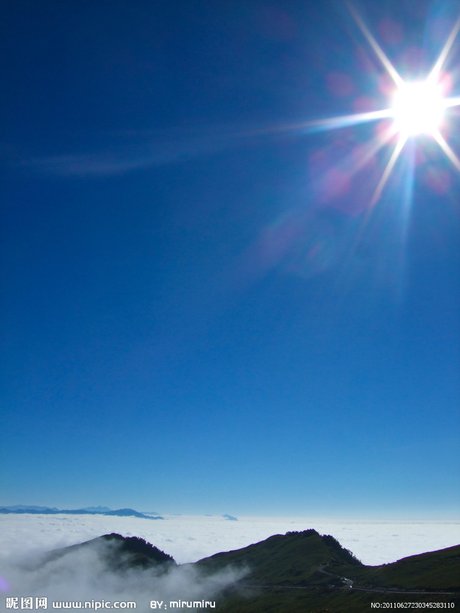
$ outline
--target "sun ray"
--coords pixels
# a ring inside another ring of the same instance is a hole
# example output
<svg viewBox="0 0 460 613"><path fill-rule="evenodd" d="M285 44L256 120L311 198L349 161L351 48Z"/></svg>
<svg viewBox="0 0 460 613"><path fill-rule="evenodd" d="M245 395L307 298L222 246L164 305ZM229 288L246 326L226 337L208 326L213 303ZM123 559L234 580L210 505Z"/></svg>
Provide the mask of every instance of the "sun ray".
<svg viewBox="0 0 460 613"><path fill-rule="evenodd" d="M377 202L380 198L384 188L404 147L408 137L401 135L397 142L390 158L385 168L381 178L375 190L370 203L372 208Z"/></svg>
<svg viewBox="0 0 460 613"><path fill-rule="evenodd" d="M328 130L339 129L355 125L381 120L392 116L392 110L388 108L380 110L353 114L346 115L323 119L309 121L299 125L309 131L312 130Z"/></svg>
<svg viewBox="0 0 460 613"><path fill-rule="evenodd" d="M460 173L460 160L440 132L436 131L433 135L434 138L442 150L453 165Z"/></svg>
<svg viewBox="0 0 460 613"><path fill-rule="evenodd" d="M272 134L286 132L301 132L308 133L342 129L348 127L361 124L375 122L392 117L392 110L388 108L375 111L365 112L312 120L289 124L285 124L252 130L250 134Z"/></svg>
<svg viewBox="0 0 460 613"><path fill-rule="evenodd" d="M371 47L393 81L398 88L404 84L403 80L390 61L372 34L355 8L351 2L347 2L348 8L353 18L362 32Z"/></svg>
<svg viewBox="0 0 460 613"><path fill-rule="evenodd" d="M367 150L361 158L356 164L356 171L360 170L385 146L386 146L393 136L393 131L387 130L385 134L378 139L373 139L369 145Z"/></svg>
<svg viewBox="0 0 460 613"><path fill-rule="evenodd" d="M439 56L430 72L427 79L433 82L438 82L441 70L443 68L451 49L458 34L460 30L460 17L455 24L447 39L445 44Z"/></svg>
<svg viewBox="0 0 460 613"><path fill-rule="evenodd" d="M447 98L444 100L444 104L445 108L452 108L458 106L460 106L460 96L456 97Z"/></svg>
<svg viewBox="0 0 460 613"><path fill-rule="evenodd" d="M385 147L394 135L394 134L391 130L387 130L384 135L372 139L366 143L359 149L359 155L355 155L358 153L358 149L356 149L349 154L348 158L346 158L341 165L346 169L349 176L353 176L366 167L369 162L370 161L375 158L376 154ZM352 163L350 163L350 159L352 159Z"/></svg>

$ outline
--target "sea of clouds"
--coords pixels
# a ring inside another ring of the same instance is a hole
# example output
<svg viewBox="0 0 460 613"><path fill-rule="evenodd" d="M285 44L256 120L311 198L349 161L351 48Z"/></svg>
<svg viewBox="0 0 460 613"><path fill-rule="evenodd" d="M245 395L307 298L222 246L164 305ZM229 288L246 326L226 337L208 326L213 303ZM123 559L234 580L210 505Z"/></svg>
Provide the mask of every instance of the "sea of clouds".
<svg viewBox="0 0 460 613"><path fill-rule="evenodd" d="M267 538L271 535L314 528L321 534L330 534L364 563L374 565L391 562L407 556L460 544L460 521L359 521L313 518L299 518L239 517L237 521L231 521L222 516L204 516L164 515L162 520L158 520L90 515L63 515L0 515L0 559L14 554L48 550L82 542L112 532L117 532L125 536L139 536L172 556L179 564L192 562L215 553L240 548Z"/></svg>
<svg viewBox="0 0 460 613"><path fill-rule="evenodd" d="M5 595L32 596L67 599L137 600L137 610L150 610L149 600L175 600L218 599L219 593L241 576L234 568L210 577L204 576L191 566L176 567L163 574L137 570L123 575L108 569L97 551L86 551L75 554L38 566L34 562L46 551L82 542L107 533L117 532L125 536L137 536L145 539L172 556L180 564L192 562L220 551L237 549L262 540L274 534L314 528L321 534L331 534L365 564L379 564L393 561L406 556L451 546L460 543L460 522L417 521L412 522L366 521L345 521L308 518L271 518L241 517L236 521L227 519L223 516L166 516L161 520L99 516L33 515L0 515L0 591L4 592L0 600L0 611L6 607Z"/></svg>

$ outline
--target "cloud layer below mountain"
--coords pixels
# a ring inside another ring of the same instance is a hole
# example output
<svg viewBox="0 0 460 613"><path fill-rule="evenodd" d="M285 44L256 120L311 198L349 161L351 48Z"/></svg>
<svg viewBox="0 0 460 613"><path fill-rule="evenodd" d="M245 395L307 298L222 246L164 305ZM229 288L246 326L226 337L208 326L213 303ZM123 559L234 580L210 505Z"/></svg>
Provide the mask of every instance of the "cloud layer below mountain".
<svg viewBox="0 0 460 613"><path fill-rule="evenodd" d="M344 521L315 518L272 518L240 517L238 521L229 521L221 516L178 516L164 515L165 520L153 522L135 518L92 516L75 516L7 515L0 518L0 555L8 557L18 551L24 553L42 551L77 543L111 532L117 532L125 536L139 536L173 556L178 563L192 562L220 551L236 549L262 540L274 534L313 528L322 534L332 534L345 547L351 550L364 564L378 564L390 562L406 556L451 546L460 542L460 522L412 521L391 522L387 521Z"/></svg>

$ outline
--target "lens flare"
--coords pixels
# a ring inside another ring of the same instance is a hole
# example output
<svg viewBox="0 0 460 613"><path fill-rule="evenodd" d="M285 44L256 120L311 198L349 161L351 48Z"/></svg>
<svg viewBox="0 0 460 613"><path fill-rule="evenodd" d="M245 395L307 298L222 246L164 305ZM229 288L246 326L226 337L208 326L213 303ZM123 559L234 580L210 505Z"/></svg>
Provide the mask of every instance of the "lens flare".
<svg viewBox="0 0 460 613"><path fill-rule="evenodd" d="M420 136L429 136L435 141L456 170L460 172L460 159L449 144L447 139L449 112L460 105L460 96L446 96L442 85L448 76L443 71L448 58L460 29L460 17L455 23L436 61L424 79L416 81L403 79L358 12L351 2L347 2L348 9L372 50L396 88L392 98L388 99L388 106L382 109L308 122L303 125L304 129L315 130L332 130L365 123L392 120L391 125L380 134L379 139L382 146L396 139L386 165L374 191L370 203L371 208L378 202L399 158L402 154L408 141Z"/></svg>
<svg viewBox="0 0 460 613"><path fill-rule="evenodd" d="M375 138L371 139L368 149L375 153L384 147L391 147L386 164L383 169L369 202L370 209L379 201L392 174L409 141L415 141L422 136L431 138L437 145L455 169L460 173L460 158L448 141L451 120L459 117L460 95L450 95L454 74L445 73L445 66L460 30L460 17L456 20L434 64L421 80L404 79L392 63L363 19L351 2L347 2L348 10L386 73L385 77L391 80L395 89L393 94L381 108L349 114L311 120L292 125L283 126L275 131L292 131L306 133L337 130L365 124L378 123L382 129L377 128ZM360 170L368 158L366 155L359 163L348 169L349 177ZM415 163L411 153L411 166Z"/></svg>

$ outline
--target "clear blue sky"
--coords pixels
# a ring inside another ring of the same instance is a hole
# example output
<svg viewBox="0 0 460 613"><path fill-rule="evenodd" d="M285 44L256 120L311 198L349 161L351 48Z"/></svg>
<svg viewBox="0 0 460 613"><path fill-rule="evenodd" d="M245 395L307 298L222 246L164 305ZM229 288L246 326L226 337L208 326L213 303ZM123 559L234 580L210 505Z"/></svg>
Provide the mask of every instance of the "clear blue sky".
<svg viewBox="0 0 460 613"><path fill-rule="evenodd" d="M407 145L376 206L368 205L392 149L383 147L358 168L364 148L376 137L375 123L331 131L302 129L301 122L385 106L383 69L343 2L333 1L48 1L6 1L1 27L2 130L0 152L4 172L1 190L2 466L2 504L106 505L172 512L454 517L460 509L460 240L460 174L428 137ZM409 76L429 70L457 17L458 2L397 1L356 3L364 20L397 68ZM460 96L460 44L457 40L446 63ZM452 114L448 141L460 153L460 116Z"/></svg>

